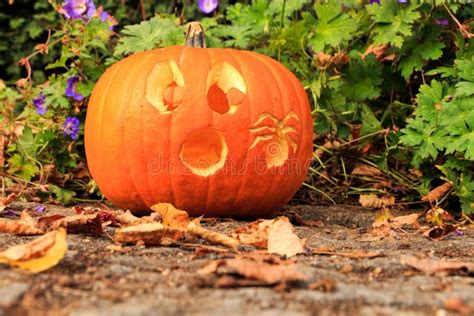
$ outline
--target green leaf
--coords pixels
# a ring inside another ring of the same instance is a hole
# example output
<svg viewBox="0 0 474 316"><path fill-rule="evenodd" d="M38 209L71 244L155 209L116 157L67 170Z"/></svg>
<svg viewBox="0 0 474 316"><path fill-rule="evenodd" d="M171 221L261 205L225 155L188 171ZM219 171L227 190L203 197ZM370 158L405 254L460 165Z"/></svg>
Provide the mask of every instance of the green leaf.
<svg viewBox="0 0 474 316"><path fill-rule="evenodd" d="M381 0L379 5L368 5L367 10L372 20L375 24L372 30L374 34L373 40L375 45L382 44L390 44L396 47L402 47L405 38L412 35L413 31L412 32L413 23L421 17L420 13L415 9L419 6L415 4L406 5L397 3L397 1L391 0Z"/></svg>
<svg viewBox="0 0 474 316"><path fill-rule="evenodd" d="M379 120L376 117L371 109L367 105L363 105L361 113L361 116L362 126L360 131L362 136L365 135L375 132L381 129L381 124Z"/></svg>
<svg viewBox="0 0 474 316"><path fill-rule="evenodd" d="M311 27L313 31L312 32L309 39L309 43L314 51L322 51L326 45L333 47L337 47L342 44L347 42L352 38L358 27L357 22L349 15L343 12L341 6L336 0L327 4L325 4L318 2L315 4L315 8L318 19L317 20L308 14L305 15L305 20Z"/></svg>
<svg viewBox="0 0 474 316"><path fill-rule="evenodd" d="M382 76L382 65L375 61L375 56L371 55L364 60L359 59L355 61L351 61L345 70L345 74L342 87L341 89L343 94L349 99L358 102L370 99L374 99L380 96L381 90L380 85L383 81Z"/></svg>
<svg viewBox="0 0 474 316"><path fill-rule="evenodd" d="M184 30L183 26L180 26L178 18L164 18L157 16L143 22L137 25L132 25L126 26L122 32L123 36L119 41L115 49L114 54L115 56L148 50L160 47L164 47L173 45L182 44L184 40L183 36Z"/></svg>
<svg viewBox="0 0 474 316"><path fill-rule="evenodd" d="M401 71L404 78L408 79L414 70L421 70L425 61L430 60L438 60L443 54L442 50L445 46L443 42L439 41L438 37L440 33L440 29L436 27L429 27L420 33L424 36L420 38L416 37L412 37L409 41L405 43L404 50L405 54L398 66Z"/></svg>

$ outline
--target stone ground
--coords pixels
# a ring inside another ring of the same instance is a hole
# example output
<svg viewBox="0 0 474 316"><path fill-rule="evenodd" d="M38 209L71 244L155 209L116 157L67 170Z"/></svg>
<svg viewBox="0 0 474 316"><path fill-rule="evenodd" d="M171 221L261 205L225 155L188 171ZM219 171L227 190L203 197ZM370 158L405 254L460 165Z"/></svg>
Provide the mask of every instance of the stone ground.
<svg viewBox="0 0 474 316"><path fill-rule="evenodd" d="M306 239L309 247L316 249L329 248L337 252L351 252L357 250L380 252L383 256L374 258L352 259L335 255L308 254L294 257L300 270L310 278L308 283L324 280L335 285L332 290L308 289L308 284L300 284L290 287L257 287L215 288L212 278L203 279L196 271L210 261L220 258L226 254L212 253L197 255L194 246L158 247L130 246L118 251L109 250L114 241L106 236L68 235L69 250L59 265L45 272L34 275L0 265L0 315L211 315L429 315L474 314L474 279L471 271L459 271L450 275L444 274L427 275L400 263L400 255L412 254L417 257L474 262L474 230L466 231L463 236L452 234L442 241L431 241L415 232L402 233L394 238L377 239L368 237L374 213L370 210L349 206L291 206L284 211L293 218L298 213L304 220L323 221L319 226L295 225L297 235ZM249 221L217 220L208 224L208 228L223 232L229 232ZM0 238L0 250L27 241L32 238L3 234ZM69 213L70 209L48 207L48 213ZM19 209L29 205L12 204Z"/></svg>

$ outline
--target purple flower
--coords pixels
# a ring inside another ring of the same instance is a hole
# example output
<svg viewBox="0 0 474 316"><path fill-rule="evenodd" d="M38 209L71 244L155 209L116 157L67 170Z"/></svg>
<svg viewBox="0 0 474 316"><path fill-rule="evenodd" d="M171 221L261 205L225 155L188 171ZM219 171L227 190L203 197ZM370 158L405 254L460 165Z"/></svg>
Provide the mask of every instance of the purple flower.
<svg viewBox="0 0 474 316"><path fill-rule="evenodd" d="M33 104L36 108L36 113L43 115L47 112L47 107L45 104L45 99L46 97L44 93L42 91L39 96L35 98L32 99Z"/></svg>
<svg viewBox="0 0 474 316"><path fill-rule="evenodd" d="M441 18L443 19L438 19L434 22L436 22L436 24L444 26L449 26L449 20L445 18Z"/></svg>
<svg viewBox="0 0 474 316"><path fill-rule="evenodd" d="M79 77L77 76L71 76L67 81L67 85L65 93L66 93L66 96L70 97L77 101L82 101L84 98L84 96L77 92L76 93L76 88L79 81Z"/></svg>
<svg viewBox="0 0 474 316"><path fill-rule="evenodd" d="M458 229L454 232L459 236L465 235L463 234L465 233L461 230Z"/></svg>
<svg viewBox="0 0 474 316"><path fill-rule="evenodd" d="M375 3L380 4L380 0L370 0L369 3L370 4L374 4Z"/></svg>
<svg viewBox="0 0 474 316"><path fill-rule="evenodd" d="M199 8L203 13L208 14L215 10L219 4L218 0L199 0L198 3Z"/></svg>
<svg viewBox="0 0 474 316"><path fill-rule="evenodd" d="M406 3L409 1L407 0L398 0L398 3Z"/></svg>
<svg viewBox="0 0 474 316"><path fill-rule="evenodd" d="M114 25L116 25L116 22L110 14L106 11L102 11L99 16L100 20L104 22L106 22L106 20L109 24L109 30L113 31Z"/></svg>
<svg viewBox="0 0 474 316"><path fill-rule="evenodd" d="M43 205L37 205L39 206L35 206L34 209L36 212L44 212L46 207Z"/></svg>
<svg viewBox="0 0 474 316"><path fill-rule="evenodd" d="M69 19L75 19L82 18L84 19L92 17L96 10L96 8L92 0L65 0L62 7L63 9L63 14Z"/></svg>
<svg viewBox="0 0 474 316"><path fill-rule="evenodd" d="M68 136L73 140L77 139L79 130L79 124L80 124L79 120L75 117L67 117L65 122L63 126L63 132L64 136Z"/></svg>
<svg viewBox="0 0 474 316"><path fill-rule="evenodd" d="M16 214L13 210L9 209L7 209L3 211L2 214L3 216L7 216L12 217L16 215Z"/></svg>

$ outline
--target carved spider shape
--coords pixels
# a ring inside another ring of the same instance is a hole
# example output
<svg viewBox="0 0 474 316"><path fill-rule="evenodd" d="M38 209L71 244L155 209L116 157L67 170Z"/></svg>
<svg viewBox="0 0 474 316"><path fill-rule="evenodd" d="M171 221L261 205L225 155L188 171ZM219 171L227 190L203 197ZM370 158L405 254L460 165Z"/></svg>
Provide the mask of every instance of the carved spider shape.
<svg viewBox="0 0 474 316"><path fill-rule="evenodd" d="M268 168L282 166L284 162L288 159L290 148L294 155L298 147L299 137L299 133L294 125L299 122L299 119L295 112L291 111L281 120L277 119L275 116L267 112L261 114L257 120L249 130L251 133L255 133L255 138L248 149L254 148L261 143L265 143L264 148L267 165Z"/></svg>

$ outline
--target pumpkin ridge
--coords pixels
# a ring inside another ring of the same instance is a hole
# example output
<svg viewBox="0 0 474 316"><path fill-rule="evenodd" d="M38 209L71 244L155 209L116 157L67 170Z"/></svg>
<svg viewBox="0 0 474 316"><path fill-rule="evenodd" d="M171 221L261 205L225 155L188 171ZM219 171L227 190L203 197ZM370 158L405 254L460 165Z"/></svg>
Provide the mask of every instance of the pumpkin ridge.
<svg viewBox="0 0 474 316"><path fill-rule="evenodd" d="M268 72L276 85L279 86L277 90L279 95L281 105L279 110L281 111L283 118L286 113L283 103L282 87L278 79L275 75L272 68L267 64L260 54L244 51L245 54L254 58L258 60ZM273 187L276 179L280 179L282 176L281 174L277 174L272 177L270 183L267 187L264 196L266 197ZM278 117L281 115L275 115L275 113L270 113L279 120L284 119ZM267 172L271 172L271 168L267 168ZM272 106L274 104L272 99ZM270 91L270 97L272 94Z"/></svg>
<svg viewBox="0 0 474 316"><path fill-rule="evenodd" d="M243 188L247 178L249 175L244 173L240 179L239 187L236 191L235 198L231 205L230 210L234 210L235 206L239 199L240 194ZM235 56L235 53L241 53L244 51L237 51L231 48L227 53L234 58L239 66L241 74L242 72L242 67L240 59ZM247 109L248 112L249 122L246 126L252 126L254 119L249 99L249 105ZM247 140L247 148L249 148L252 142L252 137L250 137L250 133L248 133ZM245 163L247 161L250 150L246 150L244 156L243 162ZM249 96L251 95L250 91L251 87L247 86L247 95ZM244 216L251 215L249 214L241 214ZM267 85L262 85L265 86Z"/></svg>
<svg viewBox="0 0 474 316"><path fill-rule="evenodd" d="M133 64L134 68L130 69L126 69L129 71L129 81L126 86L127 86L127 91L124 104L121 115L121 117L125 120L129 111L133 107L129 106L131 99L133 95L133 91L136 89L137 81L133 80L140 71L143 66L151 59L151 55L147 54L145 58L141 58L139 62ZM120 129L121 137L120 136L122 147L121 145L124 155L124 162L127 167L126 170L121 172L127 172L132 185L134 189L135 189L143 204L148 204L142 193L138 188L137 183L132 171L130 159L130 155L127 155L128 150L127 141L125 130L125 124L123 124ZM143 128L140 128L140 134L139 141L143 142ZM148 177L146 177L147 183L146 190L149 196L150 192L149 186ZM143 126L142 122L143 120L143 115L140 115L140 125ZM143 152L143 144L141 147Z"/></svg>

